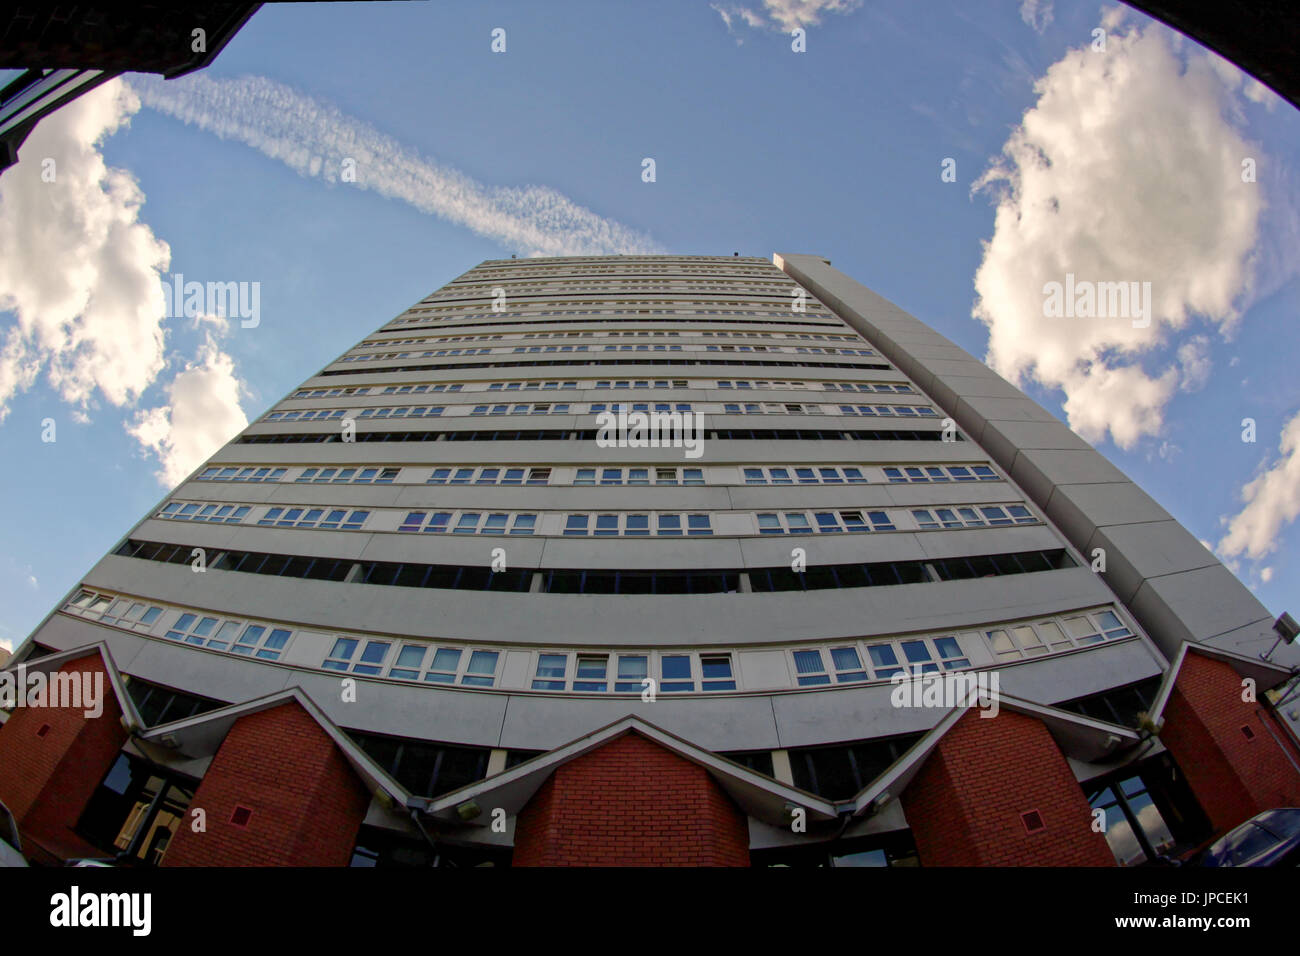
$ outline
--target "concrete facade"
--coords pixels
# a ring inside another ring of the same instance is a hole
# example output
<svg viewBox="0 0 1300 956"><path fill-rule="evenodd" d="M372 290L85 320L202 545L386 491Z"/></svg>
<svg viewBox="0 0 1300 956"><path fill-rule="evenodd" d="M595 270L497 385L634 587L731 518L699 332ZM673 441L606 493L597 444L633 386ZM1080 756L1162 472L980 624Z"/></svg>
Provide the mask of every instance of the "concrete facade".
<svg viewBox="0 0 1300 956"><path fill-rule="evenodd" d="M998 679L998 691L1055 716L997 718L1042 749L1042 781L1062 806L1148 752L1082 718L1079 701L1154 688L1185 641L1248 656L1271 644L1271 616L1185 529L1063 424L963 351L814 255L775 259L658 256L488 261L433 293L312 376L216 453L133 528L17 651L15 664L100 643L134 696L181 695L147 732L141 756L184 775L219 810L227 841L175 836L163 865L348 863L340 838L314 849L290 803L328 799L348 840L433 845L437 858L514 848L522 862L583 862L554 850L556 791L585 778L569 762L513 781L512 770L629 717L749 768L733 781L729 761L672 755L727 789L757 846L832 844L911 834L922 863L944 793L967 805L962 787L913 782L930 795L845 809L890 763L935 777L908 747L940 726L953 706L898 706L892 678L900 669ZM1096 863L1097 838L1057 841L1058 825L1027 845L1001 811L967 833L980 862ZM597 442L603 413L616 406L703 415L702 450ZM503 782L473 796L515 806L504 832L473 816L430 817L427 800L486 783ZM277 771L261 766L258 725L290 719L310 765ZM274 832L256 839L227 821L240 792L269 803ZM291 691L311 703L310 716L287 705L228 721L220 705L249 705ZM826 819L786 838L788 804L817 808ZM735 839L726 851L685 863L740 863ZM201 709L167 734L181 705ZM1105 573L1090 570L1097 548L1107 553ZM956 737L937 760L951 767Z"/></svg>

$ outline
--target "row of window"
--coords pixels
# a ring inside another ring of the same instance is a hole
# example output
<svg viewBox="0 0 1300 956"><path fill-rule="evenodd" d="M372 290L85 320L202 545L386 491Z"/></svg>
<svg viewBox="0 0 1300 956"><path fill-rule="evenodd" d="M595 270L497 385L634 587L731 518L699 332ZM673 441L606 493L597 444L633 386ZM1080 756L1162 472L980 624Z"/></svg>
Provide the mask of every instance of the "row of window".
<svg viewBox="0 0 1300 956"><path fill-rule="evenodd" d="M165 505L156 517L174 519L221 523L240 523L250 510L250 506L186 503L173 501Z"/></svg>
<svg viewBox="0 0 1300 956"><path fill-rule="evenodd" d="M461 392L464 386L459 383L449 384L441 383L416 385L390 386L378 392L378 386L362 386L343 388L322 388L300 389L291 396L295 399L302 399L377 394L404 394L434 392Z"/></svg>
<svg viewBox="0 0 1300 956"><path fill-rule="evenodd" d="M360 530L371 512L363 510L354 510L302 507L274 507L267 510L264 516L257 521L257 525L262 526L313 528L328 530Z"/></svg>
<svg viewBox="0 0 1300 956"><path fill-rule="evenodd" d="M681 536L684 532L691 536L709 536L713 534L710 514L686 514L663 512L642 513L589 514L581 513L566 515L563 535L568 536L648 536L653 525L655 536Z"/></svg>
<svg viewBox="0 0 1300 956"><path fill-rule="evenodd" d="M715 428L706 430L702 438L710 440L807 441L918 441L937 442L966 441L963 435L945 430L887 429L858 429L846 430L826 428L780 429ZM425 431L357 431L352 436L352 441L378 443L458 441L563 441L596 442L599 432L595 429L516 429ZM272 444L333 443L343 441L342 435L332 432L259 433L240 435L232 444Z"/></svg>
<svg viewBox="0 0 1300 956"><path fill-rule="evenodd" d="M885 643L841 643L824 648L797 649L790 652L798 686L819 686L833 683L849 683L873 680L887 680L899 674L920 675L970 667L971 663L954 635L929 638L914 638Z"/></svg>
<svg viewBox="0 0 1300 956"><path fill-rule="evenodd" d="M793 357L774 360L763 358L734 359L719 357L698 357L665 358L648 356L632 358L598 357L546 359L516 359L462 363L434 363L410 364L383 367L382 373L441 371L457 372L482 369L530 368L628 366L735 366L747 369L777 368L840 369L858 371L892 371L892 366L885 362L853 361L819 361L799 360ZM355 369L327 369L318 373L319 377L362 374Z"/></svg>
<svg viewBox="0 0 1300 956"><path fill-rule="evenodd" d="M593 403L527 403L463 406L452 406L453 409L470 408L469 416L503 415L592 414L608 412L686 412L698 411L702 414L754 414L847 415L873 417L915 417L938 418L938 411L928 406L888 405L829 405L794 403L726 403L720 404L646 403ZM440 417L447 411L447 406L403 406L361 409L356 418L361 419ZM262 421L280 422L342 419L348 410L340 409L278 411L268 414Z"/></svg>
<svg viewBox="0 0 1300 956"><path fill-rule="evenodd" d="M396 359L428 359L459 355L546 355L564 352L591 352L594 348L588 345L518 345L514 347L480 347L468 349L430 349L420 352L363 352L359 355L344 355L338 359L338 363L365 362L389 362ZM780 355L876 355L872 349L836 349L828 346L724 345L652 345L644 342L643 345L607 345L598 350L604 352L682 352L695 351L718 352L764 352Z"/></svg>
<svg viewBox="0 0 1300 956"><path fill-rule="evenodd" d="M316 409L314 410L299 410L279 412L274 412L266 416L265 421L294 421L333 420L342 419L346 413L347 409Z"/></svg>
<svg viewBox="0 0 1300 956"><path fill-rule="evenodd" d="M768 275L722 279L711 277L685 277L682 273L670 272L651 278L638 278L628 273L609 273L609 278L594 278L587 270L567 276L544 276L530 268L527 273L506 281L509 291L515 295L536 294L582 294L598 292L629 292L653 294L676 294L681 291L709 294L739 293L753 295L789 296L796 287L782 276ZM452 283L427 297L424 302L435 303L448 299L473 298L491 301L501 279L478 275Z"/></svg>
<svg viewBox="0 0 1300 956"><path fill-rule="evenodd" d="M808 467L771 466L766 468L744 467L743 474L745 483L751 485L869 483L873 480L863 475L864 468L826 466ZM984 465L950 465L946 466L881 466L880 470L889 482L995 481L1001 479L991 467ZM874 473L875 469L866 469Z"/></svg>
<svg viewBox="0 0 1300 956"><path fill-rule="evenodd" d="M1112 608L1100 608L977 630L884 638L847 639L818 646L784 647L790 687L813 687L891 680L901 674L915 676L971 668L974 644L982 641L987 650L979 659L1003 661L1038 657L1136 636ZM621 649L617 651L543 649L531 652L528 689L553 692L640 693L649 688L664 693L744 690L731 650L703 651ZM505 651L488 647L336 635L319 666L323 669L406 681L480 687L497 687ZM264 660L280 660L294 628L155 605L82 589L63 610L118 627L146 633L163 614L175 615L171 623L158 625L163 638L187 644Z"/></svg>
<svg viewBox="0 0 1300 956"><path fill-rule="evenodd" d="M692 351L785 354L818 354L875 356L875 350L867 349L808 346L723 345L643 344L609 344L599 348L600 352L687 352ZM489 347L447 348L435 350L352 354L342 356L337 362L348 363L434 357L493 354L534 354L589 353L594 347L584 344L565 344L561 345L504 346L499 348Z"/></svg>
<svg viewBox="0 0 1300 956"><path fill-rule="evenodd" d="M702 331L686 333L675 330L612 330L606 331L585 330L579 331L531 332L512 335L497 333L477 335L429 336L409 338L363 340L358 347L366 348L417 345L509 340L517 338L526 339L634 337L674 338L689 335L704 337L789 339L836 341L861 341L858 336L849 334L831 335L795 332L786 333L743 331Z"/></svg>
<svg viewBox="0 0 1300 956"><path fill-rule="evenodd" d="M208 569L265 575L390 586L483 591L530 592L535 574L539 579L539 593L644 594L711 594L740 592L742 576L747 578L750 592L770 592L875 587L1032 573L1078 567L1064 548L956 558L809 566L798 573L785 566L736 570L698 569L636 570L544 569L495 572L485 567L375 561L232 550L218 551ZM128 539L113 554L168 564L189 565L194 555L192 546Z"/></svg>
<svg viewBox="0 0 1300 956"><path fill-rule="evenodd" d="M577 653L571 671L569 653L543 652L537 654L531 685L533 690L590 692L640 693L650 688L660 693L707 692L737 690L731 653L634 652L630 653Z"/></svg>
<svg viewBox="0 0 1300 956"><path fill-rule="evenodd" d="M551 466L535 467L491 466L434 466L425 484L622 486L675 485L694 486L735 484L736 468ZM820 466L743 466L739 469L745 485L922 483L1000 481L998 474L988 465L868 466L824 465ZM375 466L305 468L292 480L301 483L360 483L397 484L404 469ZM287 467L218 465L206 467L194 480L245 482L279 482L290 472ZM406 481L419 481L413 474L424 469L408 468ZM925 520L954 520L944 516Z"/></svg>
<svg viewBox="0 0 1300 956"><path fill-rule="evenodd" d="M428 310L393 320L378 332L411 331L421 329L440 330L446 326L427 324L434 321L492 319L494 324L555 326L565 324L585 324L596 320L604 324L622 322L645 323L643 316L655 315L672 316L668 320L680 325L714 325L733 324L750 326L757 325L818 327L828 329L842 327L831 321L810 321L791 319L789 309L772 308L764 311L752 310L702 310L630 308L616 309L577 309L530 311L525 303L514 307L507 322L501 313L480 312L464 313L457 309L437 310L445 314L434 315ZM685 317L701 315L743 315L760 317L746 319L718 318L710 319ZM810 308L805 315L815 319L822 316ZM598 315L601 319L573 318L573 316ZM481 323L474 328L485 327L491 323ZM537 318L542 316L559 316L555 318Z"/></svg>
<svg viewBox="0 0 1300 956"><path fill-rule="evenodd" d="M1116 640L1133 636L1132 632L1113 610L1102 610L1056 620L1040 621L987 630L985 636L996 658L1001 661L1032 658L1075 647L1083 647L1109 640Z"/></svg>
<svg viewBox="0 0 1300 956"><path fill-rule="evenodd" d="M267 660L279 660L292 633L291 629L242 619L231 619L186 611L179 614L162 635L167 639L196 646ZM101 623L141 632L148 632L165 612L164 607L82 589L63 609L96 620Z"/></svg>
<svg viewBox="0 0 1300 956"><path fill-rule="evenodd" d="M710 513L645 512L568 513L546 533L568 536L705 536L714 534ZM728 517L753 517L748 532L733 523L729 533L794 534L889 531L897 530L896 520L886 510L851 510L762 512L752 515L728 511ZM409 511L398 528L401 532L532 535L540 530L540 512L487 512L479 510ZM984 505L910 510L919 530L1005 526L1037 523L1037 518L1023 505ZM268 509L255 523L260 526L308 528L327 530L361 530L371 511L302 506L296 507L277 506ZM173 501L165 505L155 516L168 519L240 523L251 507Z"/></svg>
<svg viewBox="0 0 1300 956"><path fill-rule="evenodd" d="M818 390L844 392L866 392L880 394L916 394L912 385L898 383L815 382L780 380L737 380L690 379L686 380L590 380L518 381L483 383L429 383L381 386L359 386L347 388L316 388L300 389L291 396L294 400L346 396L401 394L423 394L435 392L486 391L530 391L607 389L622 390L695 388L744 390L765 389L790 390Z"/></svg>

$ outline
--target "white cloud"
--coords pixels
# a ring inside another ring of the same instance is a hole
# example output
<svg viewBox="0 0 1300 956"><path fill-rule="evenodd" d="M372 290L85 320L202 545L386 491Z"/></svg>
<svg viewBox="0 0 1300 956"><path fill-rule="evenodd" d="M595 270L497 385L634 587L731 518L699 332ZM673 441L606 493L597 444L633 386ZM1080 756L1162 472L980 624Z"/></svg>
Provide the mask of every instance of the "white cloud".
<svg viewBox="0 0 1300 956"><path fill-rule="evenodd" d="M1023 0L1019 10L1021 20L1041 35L1053 19L1053 7L1052 0Z"/></svg>
<svg viewBox="0 0 1300 956"><path fill-rule="evenodd" d="M1259 152L1245 142L1232 121L1239 106L1210 58L1192 49L1185 63L1165 39L1170 32L1157 25L1119 32L1119 12L1106 18L1112 29L1104 54L1087 47L1067 53L1034 86L1038 99L1003 148L1003 157L974 187L998 194L995 228L975 277L977 298L972 314L989 327L988 363L1003 375L1022 386L1028 379L1062 391L1070 426L1092 442L1109 436L1124 449L1162 431L1165 406L1179 387L1198 388L1209 369L1205 343L1179 351L1179 362L1149 373L1140 360L1199 314L1229 333L1252 289L1252 254L1259 229L1262 184L1241 182L1241 158ZM1044 284L1064 281L1071 272L1079 281L1151 282L1151 325L1142 329L1130 318L1045 318Z"/></svg>
<svg viewBox="0 0 1300 956"><path fill-rule="evenodd" d="M710 7L719 13L730 33L735 20L741 20L752 29L770 29L788 33L799 27L819 26L824 14L847 14L861 7L863 0L763 0L762 10L738 4L722 5L710 2Z"/></svg>
<svg viewBox="0 0 1300 956"><path fill-rule="evenodd" d="M19 163L0 177L0 309L17 315L0 345L0 422L7 416L12 396L31 387L43 372L61 398L83 410L99 395L115 406L128 405L151 383L163 367L163 301L159 277L170 261L170 250L138 216L144 197L130 173L106 166L98 145L141 107L137 97L121 82L113 79L42 120L22 146ZM42 181L44 159L53 159L53 182Z"/></svg>
<svg viewBox="0 0 1300 956"><path fill-rule="evenodd" d="M240 403L242 384L235 374L233 360L220 349L212 333L208 331L194 361L187 364L166 387L169 404L138 413L128 432L159 458L162 468L155 474L161 484L170 488L180 483L200 464L248 424Z"/></svg>
<svg viewBox="0 0 1300 956"><path fill-rule="evenodd" d="M1260 570L1260 578L1264 583L1268 583L1272 580L1274 573L1273 567L1265 567Z"/></svg>
<svg viewBox="0 0 1300 956"><path fill-rule="evenodd" d="M1281 529L1300 515L1300 412L1283 426L1279 448L1281 456L1242 488L1241 495L1245 507L1233 517L1222 519L1228 529L1216 548L1224 556L1243 556L1257 560L1276 550Z"/></svg>
<svg viewBox="0 0 1300 956"><path fill-rule="evenodd" d="M1208 382L1212 364L1209 354L1209 338L1199 334L1178 348L1177 356L1181 370L1180 388L1185 391L1192 392L1199 390Z"/></svg>
<svg viewBox="0 0 1300 956"><path fill-rule="evenodd" d="M489 188L455 170L422 157L363 122L275 81L259 77L220 79L198 74L167 81L143 75L130 80L145 105L223 138L243 142L305 176L340 183L343 160L355 159L355 186L392 198L529 254L546 256L651 253L661 251L651 239L581 207L550 187Z"/></svg>

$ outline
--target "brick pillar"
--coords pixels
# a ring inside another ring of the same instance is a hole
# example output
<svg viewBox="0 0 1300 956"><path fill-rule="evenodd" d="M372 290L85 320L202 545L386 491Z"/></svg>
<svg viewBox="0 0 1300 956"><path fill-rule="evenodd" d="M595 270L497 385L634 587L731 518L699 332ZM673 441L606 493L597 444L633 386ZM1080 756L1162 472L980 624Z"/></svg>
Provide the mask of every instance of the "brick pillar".
<svg viewBox="0 0 1300 956"><path fill-rule="evenodd" d="M1287 758L1300 762L1300 756L1275 718L1260 704L1242 701L1242 681L1230 664L1190 651L1184 659L1164 713L1165 725L1159 738L1170 751L1217 832L1226 831L1266 808L1300 805L1300 775Z"/></svg>
<svg viewBox="0 0 1300 956"><path fill-rule="evenodd" d="M901 797L923 866L1115 866L1114 858L1103 835L1091 830L1092 815L1082 790L1046 727L1034 718L1004 710L993 718L983 718L973 711L966 714L946 733ZM1037 813L1032 833L1021 814Z"/></svg>
<svg viewBox="0 0 1300 956"><path fill-rule="evenodd" d="M103 855L72 831L94 791L113 764L128 736L121 723L122 713L99 651L63 664L57 673L74 677L85 689L88 674L92 693L97 693L103 710L98 718L84 716L89 707L17 707L0 730L0 798L16 818L26 853L40 863L57 864L67 857Z"/></svg>
<svg viewBox="0 0 1300 956"><path fill-rule="evenodd" d="M203 808L206 816L206 832L192 832L192 811L175 834L161 865L165 866L347 866L371 797L368 791L331 738L300 704L292 702L240 718L231 728L203 778L189 809Z"/></svg>
<svg viewBox="0 0 1300 956"><path fill-rule="evenodd" d="M705 769L632 731L556 769L520 814L516 826L513 864L522 866L749 866L747 818Z"/></svg>

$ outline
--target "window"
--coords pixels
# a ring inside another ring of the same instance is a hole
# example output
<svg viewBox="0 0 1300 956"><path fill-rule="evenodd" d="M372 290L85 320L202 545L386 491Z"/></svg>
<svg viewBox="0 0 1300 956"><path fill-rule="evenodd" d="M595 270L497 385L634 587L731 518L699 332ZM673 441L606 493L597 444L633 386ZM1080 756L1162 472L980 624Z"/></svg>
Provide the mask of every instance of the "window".
<svg viewBox="0 0 1300 956"><path fill-rule="evenodd" d="M645 682L648 678L648 655L640 654L621 654L618 656L615 688L615 692L642 692L647 686Z"/></svg>
<svg viewBox="0 0 1300 956"><path fill-rule="evenodd" d="M1065 618L1064 622L1068 635L1079 645L1088 645L1101 642L1104 638L1097 627L1085 616Z"/></svg>
<svg viewBox="0 0 1300 956"><path fill-rule="evenodd" d="M441 647L436 649L428 670L424 675L424 682L441 683L454 683L462 655L462 649Z"/></svg>
<svg viewBox="0 0 1300 956"><path fill-rule="evenodd" d="M795 665L797 684L801 686L824 685L830 683L830 678L826 672L825 665L820 650L799 650L792 652Z"/></svg>
<svg viewBox="0 0 1300 956"><path fill-rule="evenodd" d="M954 636L934 638L934 645L942 661L945 670L969 667L970 663L969 659L963 656L959 642Z"/></svg>
<svg viewBox="0 0 1300 956"><path fill-rule="evenodd" d="M836 681L840 683L867 680L867 675L855 646L831 648L830 653L832 663L836 673Z"/></svg>
<svg viewBox="0 0 1300 956"><path fill-rule="evenodd" d="M731 655L701 655L701 687L704 692L712 691L735 690L736 685L732 669Z"/></svg>
<svg viewBox="0 0 1300 956"><path fill-rule="evenodd" d="M701 535L712 535L711 520L709 514L691 514L687 516L688 518L688 535L694 536Z"/></svg>
<svg viewBox="0 0 1300 956"><path fill-rule="evenodd" d="M660 513L658 516L657 533L660 536L679 536L682 534L681 523L681 515Z"/></svg>
<svg viewBox="0 0 1300 956"><path fill-rule="evenodd" d="M867 647L868 654L876 677L880 679L888 678L903 672L903 668L900 666L898 656L892 644L874 644Z"/></svg>
<svg viewBox="0 0 1300 956"><path fill-rule="evenodd" d="M664 693L670 693L688 691L694 691L695 684L692 678L691 665L691 659L689 655L668 655L660 655L661 677L659 690Z"/></svg>
<svg viewBox="0 0 1300 956"><path fill-rule="evenodd" d="M577 691L605 691L607 687L606 676L608 664L608 657L604 655L578 654L573 689Z"/></svg>
<svg viewBox="0 0 1300 956"><path fill-rule="evenodd" d="M399 652L396 660L390 669L388 676L395 678L409 680L417 680L420 672L425 654L427 649L420 645L404 645Z"/></svg>
<svg viewBox="0 0 1300 956"><path fill-rule="evenodd" d="M474 650L471 654L465 675L461 678L462 685L489 687L493 685L499 653L495 651Z"/></svg>
<svg viewBox="0 0 1300 956"><path fill-rule="evenodd" d="M367 641L359 659L351 668L356 673L366 675L378 675L382 669L382 664L392 642L371 640Z"/></svg>
<svg viewBox="0 0 1300 956"><path fill-rule="evenodd" d="M908 665L908 671L911 675L939 672L939 666L933 662L930 650L925 640L907 640L900 642Z"/></svg>
<svg viewBox="0 0 1300 956"><path fill-rule="evenodd" d="M564 690L566 686L567 662L567 654L544 654L538 654L535 676L532 682L532 688L536 690Z"/></svg>
<svg viewBox="0 0 1300 956"><path fill-rule="evenodd" d="M344 671L348 670L353 656L359 644L359 640L348 638L337 638L330 653L321 666L326 669Z"/></svg>

